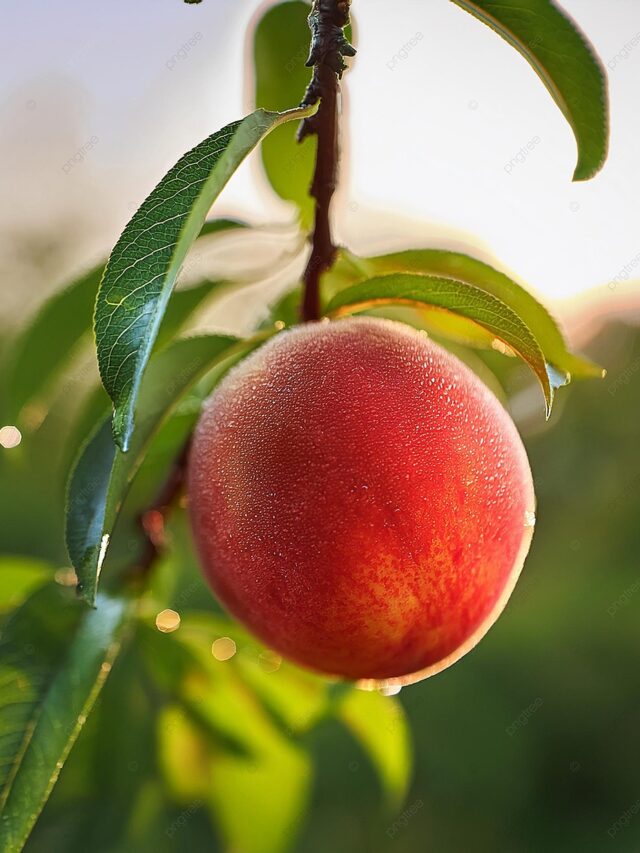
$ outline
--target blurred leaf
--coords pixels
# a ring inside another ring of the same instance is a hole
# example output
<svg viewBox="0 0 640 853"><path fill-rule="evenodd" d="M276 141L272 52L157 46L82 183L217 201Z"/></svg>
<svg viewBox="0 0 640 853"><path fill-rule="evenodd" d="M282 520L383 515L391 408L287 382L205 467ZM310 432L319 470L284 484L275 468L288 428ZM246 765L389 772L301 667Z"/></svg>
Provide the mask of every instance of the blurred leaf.
<svg viewBox="0 0 640 853"><path fill-rule="evenodd" d="M281 853L291 848L301 822L308 799L310 775L309 759L299 748L288 743L273 731L263 735L264 750L250 759L240 758L226 752L207 736L206 732L178 707L171 705L159 723L159 751L161 764L168 787L186 806L182 814L189 816L205 806L211 813L228 849L252 853ZM255 713L247 714L247 708L235 701L241 698L244 692L238 684L235 690L226 690L219 697L219 702L227 702L227 712L241 715L248 730L255 720Z"/></svg>
<svg viewBox="0 0 640 853"><path fill-rule="evenodd" d="M524 288L500 271L466 254L436 249L416 249L368 258L357 258L347 251L342 249L339 262L342 266L351 265L351 283L390 273L415 273L453 278L488 292L499 299L514 311L534 334L547 361L557 370L568 374L570 378L590 378L602 376L602 368L585 358L572 354L568 349L558 324L543 305ZM439 325L443 334L451 333L459 342L477 346L491 346L492 336L472 325L466 318L456 317L453 326L446 321Z"/></svg>
<svg viewBox="0 0 640 853"><path fill-rule="evenodd" d="M202 690L218 690L218 681L224 680L227 673L224 669L212 672L211 643L205 645L206 656L192 644L184 642L186 620L182 620L179 636L159 632L156 626L143 622L140 632L141 648L146 666L156 685L171 702L175 702L183 716L201 728L221 749L245 758L252 754L242 720L227 713L227 709L218 703L208 711L203 708Z"/></svg>
<svg viewBox="0 0 640 853"><path fill-rule="evenodd" d="M116 442L121 449L128 450L133 428L134 410L142 376L158 332L159 327L178 274L189 249L201 230L209 209L239 165L264 136L281 123L300 118L314 111L297 109L282 113L274 113L258 110L242 120L231 124L209 137L181 158L162 180L129 222L111 254L99 290L96 304L95 327L99 365L102 381L114 404L113 430Z"/></svg>
<svg viewBox="0 0 640 853"><path fill-rule="evenodd" d="M387 805L390 810L398 809L404 800L411 780L412 758L412 748L408 724L401 705L398 701L378 693L353 689L346 693L339 705L338 715L358 741L370 759L376 771L385 795Z"/></svg>
<svg viewBox="0 0 640 853"><path fill-rule="evenodd" d="M8 414L10 419L16 418L26 403L41 393L46 384L54 378L73 353L74 347L90 327L95 297L103 270L102 266L97 266L68 287L46 301L34 318L26 327L13 345L14 355L9 366L7 382Z"/></svg>
<svg viewBox="0 0 640 853"><path fill-rule="evenodd" d="M302 750L283 739L272 739L257 760L247 761L228 755L218 756L213 767L210 800L222 833L231 847L249 853L282 853L292 848L308 802L311 777L310 759ZM237 807L239 802L251 804L251 817L249 821L243 810Z"/></svg>
<svg viewBox="0 0 640 853"><path fill-rule="evenodd" d="M0 848L7 853L18 853L22 848L59 775L61 769L94 703L115 658L129 609L125 602L101 596L99 610L85 610L75 601L63 596L59 588L49 586L29 599L14 615L4 630L1 644L0 709Z"/></svg>
<svg viewBox="0 0 640 853"><path fill-rule="evenodd" d="M538 378L544 393L547 417L550 413L553 400L554 389L558 384L555 372L547 369L547 363L536 339L527 326L511 308L488 292L454 279L423 275L395 274L371 279L352 286L337 294L327 306L327 313L337 316L365 310L387 304L426 304L453 312L476 322L520 355L527 363ZM563 384L565 378L561 376L559 384Z"/></svg>
<svg viewBox="0 0 640 853"><path fill-rule="evenodd" d="M0 556L0 612L11 610L20 604L39 587L52 580L53 576L53 567L44 561L20 556Z"/></svg>
<svg viewBox="0 0 640 853"><path fill-rule="evenodd" d="M98 579L113 528L128 488L140 465L152 436L174 408L182 394L199 378L217 366L221 371L256 346L263 339L259 338L243 341L227 336L208 336L181 340L159 353L153 358L145 375L137 405L137 421L129 451L125 453L116 448L111 435L108 420L104 422L85 447L71 476L67 508L67 547L80 583L82 594L91 605L95 602Z"/></svg>
<svg viewBox="0 0 640 853"><path fill-rule="evenodd" d="M300 0L275 5L268 9L258 23L254 34L255 102L257 107L280 111L293 104L301 102L311 77L311 70L304 66L309 54L310 32L307 20L310 10L309 4ZM308 194L313 174L316 145L312 140L297 143L295 126L286 125L277 129L261 143L262 159L267 176L276 193L285 200L293 202L299 207L302 230L309 230L313 222L314 203Z"/></svg>
<svg viewBox="0 0 640 853"><path fill-rule="evenodd" d="M111 407L110 401L106 392L101 384L97 384L86 392L84 398L79 405L77 414L65 436L65 443L63 463L63 470L66 474L65 483L68 483L70 472L78 457L78 450L83 447L91 436L96 430L98 425L106 419Z"/></svg>
<svg viewBox="0 0 640 853"><path fill-rule="evenodd" d="M255 693L260 699L265 709L287 737L299 737L310 731L325 715L330 709L328 683L321 677L297 668L274 653L267 650L263 650L252 656L238 654L235 664L243 680Z"/></svg>
<svg viewBox="0 0 640 853"><path fill-rule="evenodd" d="M609 115L606 73L591 45L573 21L549 0L452 0L459 6L490 27L518 51L529 63L539 76L572 128L578 148L578 159L573 178L578 181L590 179L602 168L607 155L609 128Z"/></svg>
<svg viewBox="0 0 640 853"><path fill-rule="evenodd" d="M187 617L176 634L166 636L166 642L184 644L201 664L200 677L186 677L181 685L183 713L172 717L173 726L161 729L163 761L168 784L175 786L186 802L205 801L213 812L228 847L248 853L282 853L291 847L308 800L311 775L310 759L303 750L283 735L239 674L234 660L216 662L211 653L211 642L219 636L222 624L229 625L228 620L218 620L202 614ZM188 777L177 770L186 750L198 756L197 775ZM226 748L214 735L221 729L247 746L244 754ZM250 820L244 809L238 808L239 803L250 804ZM208 776L203 760L206 756L210 763ZM193 714L193 708L198 708L197 720Z"/></svg>
<svg viewBox="0 0 640 853"><path fill-rule="evenodd" d="M168 704L163 710L158 719L158 754L159 764L167 784L173 797L184 803L197 803L200 808L203 804L203 798L209 795L210 789L212 752L210 743L204 733L179 704Z"/></svg>

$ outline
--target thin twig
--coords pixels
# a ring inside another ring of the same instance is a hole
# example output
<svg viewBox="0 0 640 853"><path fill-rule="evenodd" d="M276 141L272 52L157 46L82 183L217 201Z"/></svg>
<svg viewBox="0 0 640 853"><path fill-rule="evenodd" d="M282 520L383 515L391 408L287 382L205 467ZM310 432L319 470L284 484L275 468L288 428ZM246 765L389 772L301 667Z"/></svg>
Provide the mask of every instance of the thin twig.
<svg viewBox="0 0 640 853"><path fill-rule="evenodd" d="M191 443L190 437L174 461L164 482L151 506L139 515L139 523L145 537L145 544L142 554L129 571L129 575L137 580L145 578L166 549L166 523L168 516L174 505L182 493L186 477L186 473Z"/></svg>

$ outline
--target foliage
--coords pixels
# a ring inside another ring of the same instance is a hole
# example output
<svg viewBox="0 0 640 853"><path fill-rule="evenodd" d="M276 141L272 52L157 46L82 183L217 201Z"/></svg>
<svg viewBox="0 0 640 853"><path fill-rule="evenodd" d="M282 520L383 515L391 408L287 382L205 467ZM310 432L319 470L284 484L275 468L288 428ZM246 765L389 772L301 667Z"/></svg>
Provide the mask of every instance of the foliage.
<svg viewBox="0 0 640 853"><path fill-rule="evenodd" d="M578 148L578 161L572 178L577 181L590 179L601 169L606 159L608 144L608 105L605 72L593 49L571 20L550 0L510 0L498 2L491 0L452 0L493 29L522 54L539 76L572 128Z"/></svg>

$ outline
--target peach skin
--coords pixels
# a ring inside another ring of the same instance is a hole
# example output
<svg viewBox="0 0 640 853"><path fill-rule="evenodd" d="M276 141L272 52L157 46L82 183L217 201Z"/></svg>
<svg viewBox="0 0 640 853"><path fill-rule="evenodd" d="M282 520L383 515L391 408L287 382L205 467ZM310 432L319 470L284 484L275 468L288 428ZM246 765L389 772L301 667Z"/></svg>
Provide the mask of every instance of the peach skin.
<svg viewBox="0 0 640 853"><path fill-rule="evenodd" d="M233 369L210 396L196 430L189 463L188 494L192 525L204 572L220 601L268 646L308 668L359 682L368 688L408 684L444 669L472 648L496 620L514 587L532 538L535 504L531 473L523 445L511 418L486 386L459 360L414 329L391 321L363 317L307 324L282 332Z"/></svg>

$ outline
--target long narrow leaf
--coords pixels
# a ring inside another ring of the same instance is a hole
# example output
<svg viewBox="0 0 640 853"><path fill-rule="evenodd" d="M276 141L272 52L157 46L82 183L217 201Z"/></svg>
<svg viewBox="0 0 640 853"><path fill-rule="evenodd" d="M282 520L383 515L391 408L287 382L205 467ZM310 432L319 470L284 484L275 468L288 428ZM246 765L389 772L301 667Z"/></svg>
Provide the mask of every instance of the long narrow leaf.
<svg viewBox="0 0 640 853"><path fill-rule="evenodd" d="M609 128L609 113L606 74L592 47L575 23L550 0L452 0L459 6L490 27L516 49L529 63L539 76L572 128L578 148L578 158L573 177L577 181L591 179L602 167L607 155Z"/></svg>
<svg viewBox="0 0 640 853"><path fill-rule="evenodd" d="M602 378L603 369L587 359L570 352L558 324L545 307L534 296L508 276L487 264L463 253L437 249L412 249L405 251L367 258L358 258L343 250L339 260L340 268L346 272L347 263L353 272L350 280L353 284L371 277L395 273L414 273L453 278L486 291L502 301L520 317L536 338L548 363L568 378Z"/></svg>
<svg viewBox="0 0 640 853"><path fill-rule="evenodd" d="M544 393L547 417L550 413L553 400L554 387L565 382L563 376L558 383L555 371L549 370L540 346L529 328L514 311L490 293L454 279L424 275L394 274L367 280L339 292L328 305L327 312L336 316L365 310L382 305L399 304L428 305L446 310L474 321L487 330L521 356L531 368L539 380Z"/></svg>
<svg viewBox="0 0 640 853"><path fill-rule="evenodd" d="M132 606L123 600L101 597L99 610L83 610L58 588L50 586L37 593L16 612L5 629L1 646L0 682L0 849L5 853L19 853L54 786L63 765L100 691L119 649L122 633Z"/></svg>
<svg viewBox="0 0 640 853"><path fill-rule="evenodd" d="M20 333L11 348L12 355L6 370L6 409L4 417L9 422L16 420L24 406L40 396L72 358L78 343L83 340L88 340L88 334L92 327L94 307L99 286L105 267L105 262L95 266L75 281L49 298L41 307ZM220 218L205 221L198 238L205 238L222 232L248 227L241 220ZM186 316L189 305L196 307L196 296L206 297L203 284L201 289L191 288L182 292L176 316L182 315ZM175 332L180 324L175 322L161 329L161 333ZM213 290L214 283L208 283Z"/></svg>
<svg viewBox="0 0 640 853"><path fill-rule="evenodd" d="M312 110L292 110L281 114L258 110L242 120L231 124L209 137L181 158L144 202L125 229L110 257L99 291L96 305L95 326L99 367L103 383L114 404L113 430L117 445L124 450L128 448L132 434L135 404L141 380L175 282L188 251L201 229L209 209L241 162L269 132L282 123L307 115Z"/></svg>
<svg viewBox="0 0 640 853"><path fill-rule="evenodd" d="M258 344L265 337L244 341L226 336L208 336L182 340L159 352L151 361L143 383L136 410L137 421L128 453L115 447L108 420L104 421L84 448L71 476L68 496L66 537L69 554L79 580L79 589L90 604L95 604L99 574L105 558L111 534L129 486L143 459L152 437L190 386L216 365L228 366Z"/></svg>

